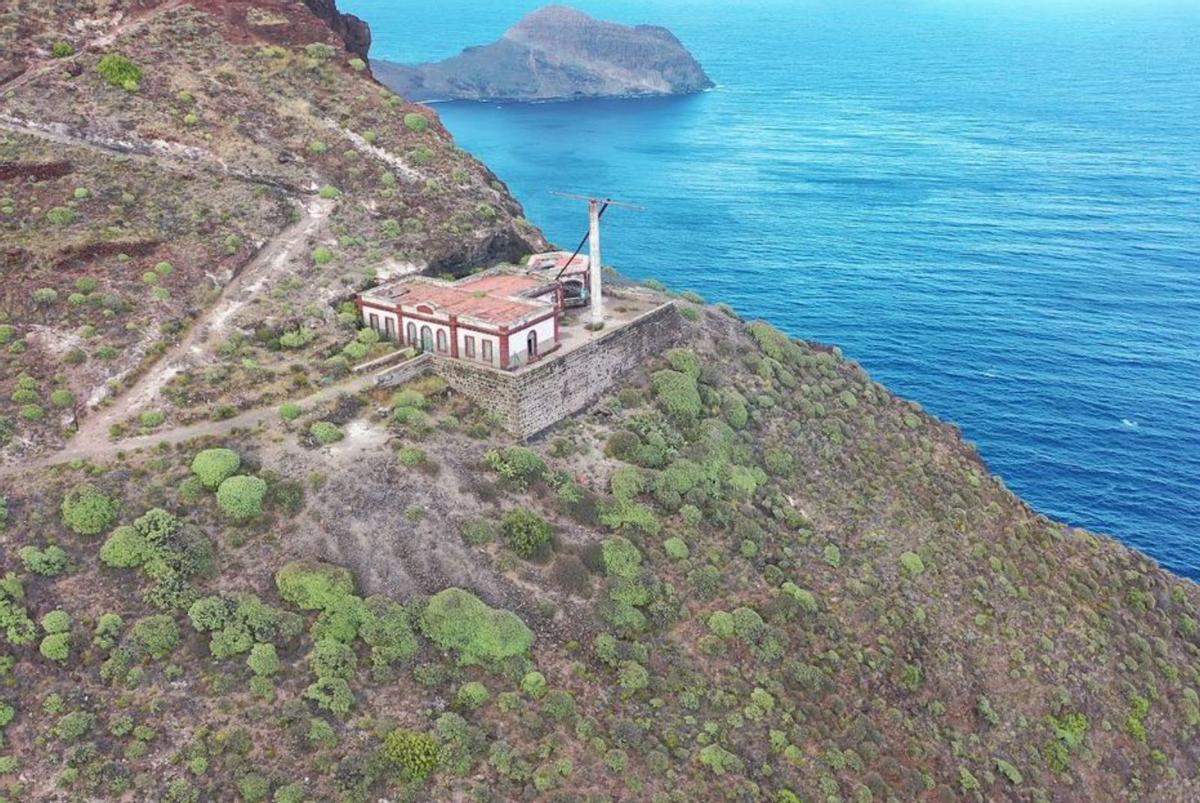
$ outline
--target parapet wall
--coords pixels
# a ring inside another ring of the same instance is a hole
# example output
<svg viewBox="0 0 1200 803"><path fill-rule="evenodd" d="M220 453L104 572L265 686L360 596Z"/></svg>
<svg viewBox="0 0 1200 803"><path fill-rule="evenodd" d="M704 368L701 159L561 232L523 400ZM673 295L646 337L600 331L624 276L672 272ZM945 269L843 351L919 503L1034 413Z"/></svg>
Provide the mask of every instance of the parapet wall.
<svg viewBox="0 0 1200 803"><path fill-rule="evenodd" d="M669 302L564 354L551 356L515 371L504 371L443 357L435 357L433 369L454 388L500 418L506 429L523 439L531 437L591 404L607 392L622 375L639 366L650 356L661 353L679 341L682 331L682 319L673 302Z"/></svg>

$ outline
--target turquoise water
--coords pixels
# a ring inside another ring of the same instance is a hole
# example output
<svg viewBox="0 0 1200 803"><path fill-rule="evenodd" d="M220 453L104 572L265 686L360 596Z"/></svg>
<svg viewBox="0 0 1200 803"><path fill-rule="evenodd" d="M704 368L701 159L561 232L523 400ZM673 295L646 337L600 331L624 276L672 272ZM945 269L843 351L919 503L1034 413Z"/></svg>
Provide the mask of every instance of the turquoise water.
<svg viewBox="0 0 1200 803"><path fill-rule="evenodd" d="M690 47L720 86L715 92L683 99L538 105L442 104L437 108L460 143L493 167L553 240L574 246L586 227L582 208L549 195L551 189L609 194L645 205L646 213L612 210L606 218L606 259L633 277L653 276L767 319L798 336L839 344L886 386L958 424L1008 485L1046 515L1115 535L1189 577L1200 578L1200 3L855 2L616 0L578 3L586 11L615 21L667 24ZM413 0L341 0L340 6L369 20L375 35L374 56L403 61L433 60L493 39L537 3L502 0L436 3Z"/></svg>

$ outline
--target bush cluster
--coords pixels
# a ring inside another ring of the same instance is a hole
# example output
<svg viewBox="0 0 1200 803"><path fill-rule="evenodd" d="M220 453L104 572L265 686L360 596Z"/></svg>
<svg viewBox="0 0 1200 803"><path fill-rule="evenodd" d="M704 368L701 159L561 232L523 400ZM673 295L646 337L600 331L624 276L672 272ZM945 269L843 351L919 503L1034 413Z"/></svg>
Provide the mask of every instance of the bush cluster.
<svg viewBox="0 0 1200 803"><path fill-rule="evenodd" d="M267 491L267 484L262 478L246 475L237 475L224 480L217 490L217 502L222 511L231 519L237 522L246 522L259 518L263 511L262 505Z"/></svg>
<svg viewBox="0 0 1200 803"><path fill-rule="evenodd" d="M146 602L163 609L187 609L197 596L189 583L193 578L209 573L213 567L213 547L204 535L194 528L187 528L174 516L162 509L151 509L129 525L117 527L101 547L99 556L102 563L111 568L140 568L155 584L143 595Z"/></svg>
<svg viewBox="0 0 1200 803"><path fill-rule="evenodd" d="M526 559L544 555L551 542L551 527L546 521L536 514L524 508L514 508L505 513L501 522L501 534L507 546L520 557Z"/></svg>
<svg viewBox="0 0 1200 803"><path fill-rule="evenodd" d="M64 497L61 508L62 517L67 526L79 535L97 535L109 529L116 521L119 506L117 500L106 495L90 484L85 483L73 487Z"/></svg>
<svg viewBox="0 0 1200 803"><path fill-rule="evenodd" d="M201 451L194 458L191 464L191 470L209 490L215 490L227 479L236 473L241 464L240 456L235 452L227 448L214 448Z"/></svg>
<svg viewBox="0 0 1200 803"><path fill-rule="evenodd" d="M406 781L422 781L437 769L439 750L437 739L432 735L404 729L395 729L385 736L380 751L381 758Z"/></svg>
<svg viewBox="0 0 1200 803"><path fill-rule="evenodd" d="M97 68L100 74L111 84L131 92L137 91L143 79L143 72L138 65L123 55L111 52L100 59Z"/></svg>
<svg viewBox="0 0 1200 803"><path fill-rule="evenodd" d="M522 447L508 447L503 449L491 450L484 455L485 464L500 475L515 488L522 490L535 482L544 478L547 473L547 467L544 461L532 450Z"/></svg>
<svg viewBox="0 0 1200 803"><path fill-rule="evenodd" d="M468 591L457 588L448 588L433 596L429 601L421 618L420 625L423 633L442 648L458 652L460 663L492 665L507 658L525 654L534 642L534 633L514 614L505 610L492 609Z"/></svg>

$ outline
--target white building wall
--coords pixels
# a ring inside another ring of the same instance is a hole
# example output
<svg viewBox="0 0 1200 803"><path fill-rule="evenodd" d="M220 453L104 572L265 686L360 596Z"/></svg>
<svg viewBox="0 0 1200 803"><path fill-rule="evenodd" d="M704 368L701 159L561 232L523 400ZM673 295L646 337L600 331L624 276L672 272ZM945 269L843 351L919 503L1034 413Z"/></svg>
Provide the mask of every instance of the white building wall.
<svg viewBox="0 0 1200 803"><path fill-rule="evenodd" d="M528 335L531 329L536 331L538 353L543 355L550 351L556 344L554 339L555 323L554 317L550 317L529 327L513 331L509 337L510 358L509 362L510 368L525 364L529 361L528 348Z"/></svg>
<svg viewBox="0 0 1200 803"><path fill-rule="evenodd" d="M363 326L372 326L372 315L377 322L376 329L382 337L386 337L387 331L387 322L389 319L392 323L393 338L398 339L402 338L399 317L394 313L370 307L364 306L362 310Z"/></svg>
<svg viewBox="0 0 1200 803"><path fill-rule="evenodd" d="M500 353L499 339L498 335L492 335L472 330L468 330L460 327L458 331L458 357L466 361L484 363L483 350L483 341L491 342L492 348L491 360L487 364L499 367ZM467 336L475 338L475 352L473 357L468 357L465 344Z"/></svg>

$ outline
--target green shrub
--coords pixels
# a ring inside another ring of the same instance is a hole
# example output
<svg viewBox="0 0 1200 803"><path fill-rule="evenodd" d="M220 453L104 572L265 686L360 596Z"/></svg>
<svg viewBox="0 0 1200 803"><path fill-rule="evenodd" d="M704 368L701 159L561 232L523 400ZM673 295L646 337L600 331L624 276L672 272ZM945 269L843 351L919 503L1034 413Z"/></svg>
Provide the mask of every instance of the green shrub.
<svg viewBox="0 0 1200 803"><path fill-rule="evenodd" d="M95 629L93 642L102 650L108 650L117 644L123 622L122 618L114 613L104 613L98 618Z"/></svg>
<svg viewBox="0 0 1200 803"><path fill-rule="evenodd" d="M408 446L400 448L397 453L398 461L404 466L408 468L416 468L425 464L427 460L427 456L425 452L419 448Z"/></svg>
<svg viewBox="0 0 1200 803"><path fill-rule="evenodd" d="M385 736L380 752L381 758L406 781L420 781L425 779L437 768L439 751L437 739L431 735L403 729L395 729Z"/></svg>
<svg viewBox="0 0 1200 803"><path fill-rule="evenodd" d="M84 483L73 487L65 496L61 506L61 514L66 525L78 535L97 535L108 529L117 521L118 502L102 493L92 485Z"/></svg>
<svg viewBox="0 0 1200 803"><path fill-rule="evenodd" d="M707 619L707 626L712 633L721 638L728 638L733 636L735 631L734 621L732 615L725 611L716 611Z"/></svg>
<svg viewBox="0 0 1200 803"><path fill-rule="evenodd" d="M366 612L359 629L359 635L371 648L371 657L374 670L380 675L395 662L409 658L416 654L420 646L416 637L408 610L404 606L384 597L372 596L365 601Z"/></svg>
<svg viewBox="0 0 1200 803"><path fill-rule="evenodd" d="M404 115L403 121L405 126L411 131L418 133L422 133L428 129L429 123L427 118L419 113L412 112Z"/></svg>
<svg viewBox="0 0 1200 803"><path fill-rule="evenodd" d="M162 411L156 410L142 412L139 418L139 422L144 429L155 429L166 421L166 415Z"/></svg>
<svg viewBox="0 0 1200 803"><path fill-rule="evenodd" d="M64 663L69 659L70 649L70 637L68 633L53 633L44 637L39 647L40 654L47 659L60 663Z"/></svg>
<svg viewBox="0 0 1200 803"><path fill-rule="evenodd" d="M242 803L262 803L267 800L270 792L270 780L257 773L249 773L239 778L237 784Z"/></svg>
<svg viewBox="0 0 1200 803"><path fill-rule="evenodd" d="M54 43L51 49L52 54L54 58L67 58L75 54L75 48L68 42L60 40Z"/></svg>
<svg viewBox="0 0 1200 803"><path fill-rule="evenodd" d="M521 489L545 477L547 472L547 465L535 452L523 447L510 447L502 449L489 451L484 456L484 463L498 473L515 487Z"/></svg>
<svg viewBox="0 0 1200 803"><path fill-rule="evenodd" d="M710 769L714 775L723 775L729 772L738 772L743 764L739 758L716 743L712 743L702 748L698 755L699 762L704 766Z"/></svg>
<svg viewBox="0 0 1200 803"><path fill-rule="evenodd" d="M400 407L407 407L417 409L425 409L427 406L427 400L424 394L418 391L410 389L405 389L395 393L392 397L391 403L393 408Z"/></svg>
<svg viewBox="0 0 1200 803"><path fill-rule="evenodd" d="M319 421L313 423L310 428L310 434L319 444L326 445L330 445L343 439L344 435L340 427L331 422L325 421Z"/></svg>
<svg viewBox="0 0 1200 803"><path fill-rule="evenodd" d="M91 731L95 722L95 716L89 712L81 711L73 711L62 716L56 724L53 730L55 736L62 741L69 743L79 741Z"/></svg>
<svg viewBox="0 0 1200 803"><path fill-rule="evenodd" d="M619 662L618 669L618 682L625 694L632 694L646 688L649 684L649 673L645 668L635 661L628 660Z"/></svg>
<svg viewBox="0 0 1200 803"><path fill-rule="evenodd" d="M672 370L664 370L653 374L652 385L656 397L664 412L674 420L684 423L692 421L699 417L702 409L702 403L695 379L687 374Z"/></svg>
<svg viewBox="0 0 1200 803"><path fill-rule="evenodd" d="M312 330L306 327L301 327L297 329L285 332L279 337L279 344L283 348L292 350L302 348L315 339L316 335Z"/></svg>
<svg viewBox="0 0 1200 803"><path fill-rule="evenodd" d="M144 652L154 658L161 659L170 653L178 645L180 638L179 630L175 620L170 616L163 613L142 618L135 622L131 629L130 634L135 644Z"/></svg>
<svg viewBox="0 0 1200 803"><path fill-rule="evenodd" d="M456 704L465 709L472 710L479 708L487 702L490 697L487 687L483 683L476 681L471 681L462 685L455 698Z"/></svg>
<svg viewBox="0 0 1200 803"><path fill-rule="evenodd" d="M313 250L311 257L315 265L322 266L329 264L333 260L334 254L330 249L324 246L319 246Z"/></svg>
<svg viewBox="0 0 1200 803"><path fill-rule="evenodd" d="M68 554L55 544L42 549L31 546L24 546L18 551L18 555L26 571L46 577L54 577L63 573L66 569L68 561Z"/></svg>
<svg viewBox="0 0 1200 803"><path fill-rule="evenodd" d="M530 671L524 675L521 681L521 690L526 694L534 699L538 699L545 695L548 685L545 677L541 672L535 671Z"/></svg>
<svg viewBox="0 0 1200 803"><path fill-rule="evenodd" d="M675 348L667 351L665 356L672 369L687 375L694 380L700 379L702 367L698 357L691 349L681 348Z"/></svg>
<svg viewBox="0 0 1200 803"><path fill-rule="evenodd" d="M429 601L421 618L421 629L424 634L444 649L453 649L459 653L460 662L464 664L489 664L526 653L534 641L534 633L514 614L505 610L492 609L468 591L456 588L448 588L433 596Z"/></svg>
<svg viewBox="0 0 1200 803"><path fill-rule="evenodd" d="M191 471L199 478L207 489L216 490L225 480L234 475L240 466L241 462L239 455L232 450L225 448L214 448L201 451L196 455L191 464Z"/></svg>
<svg viewBox="0 0 1200 803"><path fill-rule="evenodd" d="M354 694L345 679L341 678L330 677L321 679L307 687L304 693L305 698L312 700L321 707L337 715L342 716L348 714L354 703Z"/></svg>
<svg viewBox="0 0 1200 803"><path fill-rule="evenodd" d="M909 575L914 577L924 572L925 568L923 561L919 555L910 551L906 551L900 555L900 562L905 572Z"/></svg>
<svg viewBox="0 0 1200 803"><path fill-rule="evenodd" d="M463 539L473 546L480 546L491 542L496 537L497 529L494 523L485 519L473 519L464 525L462 531Z"/></svg>
<svg viewBox="0 0 1200 803"><path fill-rule="evenodd" d="M63 389L57 389L51 393L50 400L53 405L60 408L67 408L72 407L75 403L75 398L74 394L67 390Z"/></svg>
<svg viewBox="0 0 1200 803"><path fill-rule="evenodd" d="M690 552L687 543L678 537L673 537L666 539L663 543L664 549L668 557L673 560L683 560L689 558Z"/></svg>
<svg viewBox="0 0 1200 803"><path fill-rule="evenodd" d="M47 220L52 224L58 226L67 226L77 221L78 215L74 210L67 207L52 207L46 214ZM55 293L55 298L57 297L57 293ZM34 299L37 300L36 294Z"/></svg>
<svg viewBox="0 0 1200 803"><path fill-rule="evenodd" d="M341 194L339 190L331 185L323 185L318 192L320 198L330 200L338 198Z"/></svg>
<svg viewBox="0 0 1200 803"><path fill-rule="evenodd" d="M106 55L99 61L97 69L104 78L111 84L132 92L138 90L143 79L143 73L140 67L128 58L116 53L111 53Z"/></svg>
<svg viewBox="0 0 1200 803"><path fill-rule="evenodd" d="M99 556L102 563L111 568L130 568L140 566L146 562L155 552L154 548L134 526L122 526L115 529L101 548Z"/></svg>
<svg viewBox="0 0 1200 803"><path fill-rule="evenodd" d="M521 558L528 559L545 553L551 541L551 526L538 515L523 508L515 508L506 512L501 521L501 534L508 547Z"/></svg>
<svg viewBox="0 0 1200 803"><path fill-rule="evenodd" d="M276 573L275 582L281 598L304 610L333 610L349 595L353 595L354 585L352 576L348 569L314 561L297 561L286 565Z"/></svg>
<svg viewBox="0 0 1200 803"><path fill-rule="evenodd" d="M781 584L781 590L792 598L798 604L801 609L807 613L816 613L818 610L818 603L814 594L809 590L800 588L793 583L789 581Z"/></svg>
<svg viewBox="0 0 1200 803"><path fill-rule="evenodd" d="M40 623L44 631L49 634L64 633L69 632L72 622L69 614L60 609L56 609L45 614L41 619Z"/></svg>
<svg viewBox="0 0 1200 803"><path fill-rule="evenodd" d="M221 483L217 491L217 499L219 507L232 520L242 522L252 520L262 516L262 503L267 490L267 483L260 478L246 475L239 475L228 478Z"/></svg>
<svg viewBox="0 0 1200 803"><path fill-rule="evenodd" d="M281 405L278 412L281 419L288 421L293 421L300 417L303 413L302 409L299 405L292 403L286 403Z"/></svg>
<svg viewBox="0 0 1200 803"><path fill-rule="evenodd" d="M622 536L617 535L605 539L601 545L601 556L606 573L612 576L628 578L636 577L640 569L642 558L640 551L632 542Z"/></svg>

